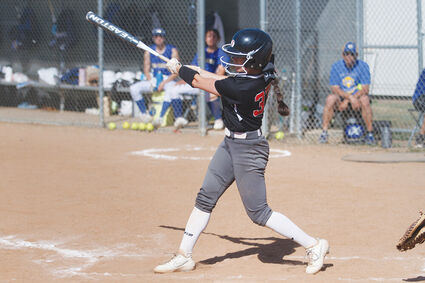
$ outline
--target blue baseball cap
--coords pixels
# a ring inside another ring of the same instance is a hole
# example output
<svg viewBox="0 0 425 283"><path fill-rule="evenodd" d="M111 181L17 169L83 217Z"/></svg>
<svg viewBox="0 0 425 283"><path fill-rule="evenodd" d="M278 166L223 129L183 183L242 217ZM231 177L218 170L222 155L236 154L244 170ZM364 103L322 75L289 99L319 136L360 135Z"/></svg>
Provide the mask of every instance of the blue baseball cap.
<svg viewBox="0 0 425 283"><path fill-rule="evenodd" d="M351 42L347 42L344 47L343 52L351 53L355 54L357 53L356 49L356 45L355 43L350 41Z"/></svg>
<svg viewBox="0 0 425 283"><path fill-rule="evenodd" d="M160 28L156 28L152 30L152 36L160 36L165 37L166 33L164 29Z"/></svg>

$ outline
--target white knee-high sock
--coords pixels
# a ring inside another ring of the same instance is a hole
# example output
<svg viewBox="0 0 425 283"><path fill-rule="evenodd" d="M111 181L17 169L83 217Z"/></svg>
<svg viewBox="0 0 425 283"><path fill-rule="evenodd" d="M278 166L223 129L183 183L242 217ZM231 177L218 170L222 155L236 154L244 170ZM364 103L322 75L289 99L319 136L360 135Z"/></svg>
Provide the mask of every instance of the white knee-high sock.
<svg viewBox="0 0 425 283"><path fill-rule="evenodd" d="M210 213L204 212L195 207L192 212L188 220L180 246L180 251L184 253L185 256L191 256L193 248L199 236L206 227L208 223L210 217Z"/></svg>
<svg viewBox="0 0 425 283"><path fill-rule="evenodd" d="M286 216L280 213L276 212L272 212L272 214L268 220L265 225L273 230L278 233L284 236L293 240L305 248L309 248L317 244L317 239L312 237L307 234L302 230Z"/></svg>

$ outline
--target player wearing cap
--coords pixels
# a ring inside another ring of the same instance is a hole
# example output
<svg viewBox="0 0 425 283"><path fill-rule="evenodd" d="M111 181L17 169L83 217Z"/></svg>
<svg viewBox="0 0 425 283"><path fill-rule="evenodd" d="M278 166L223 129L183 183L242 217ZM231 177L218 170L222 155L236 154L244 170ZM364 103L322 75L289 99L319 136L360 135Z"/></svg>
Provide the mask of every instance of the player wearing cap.
<svg viewBox="0 0 425 283"><path fill-rule="evenodd" d="M323 239L313 238L307 234L283 214L273 211L268 205L266 197L266 189L264 176L269 154L269 145L267 140L261 133L261 127L264 109L275 71L272 59L272 40L268 34L258 29L243 29L234 35L230 44L225 44L221 49L231 57L230 61L222 61L226 66L226 71L230 76L219 75L194 67L183 66L176 60L172 60L166 64L173 73L178 73L181 78L192 86L221 97L226 137L219 146L210 163L201 188L197 195L195 205L188 220L178 252L170 261L154 268L154 272L161 273L179 271L188 271L195 268L195 263L192 258L192 250L198 238L209 222L210 215L218 200L235 180L244 206L248 215L254 223L270 228L281 235L293 240L305 248L309 261L306 272L312 274L321 270L325 256L329 249L328 242Z"/></svg>
<svg viewBox="0 0 425 283"><path fill-rule="evenodd" d="M373 131L372 120L373 119L369 96L370 74L369 67L367 63L357 58L356 46L354 42L347 42L344 46L342 54L343 59L338 61L332 65L330 77L331 94L327 96L323 114L323 122L322 126L323 130L319 140L320 143L328 143L328 130L329 124L333 116L335 108L341 111L345 111L350 103L353 110L360 110L368 132L365 137L366 144L373 145L376 143L372 131Z"/></svg>
<svg viewBox="0 0 425 283"><path fill-rule="evenodd" d="M170 73L166 66L166 62L155 56L147 51L145 51L144 56L143 68L145 79L130 86L130 93L134 102L136 103L141 113L141 120L146 123L153 121L146 108L146 104L143 95L147 93L152 93L154 90L161 91L174 85L175 83L174 79L178 76ZM164 43L166 34L164 29L160 28L156 28L152 30L152 39L154 43L149 47L168 58L174 58L179 59L178 49L173 45ZM157 80L157 78L162 78L162 81Z"/></svg>

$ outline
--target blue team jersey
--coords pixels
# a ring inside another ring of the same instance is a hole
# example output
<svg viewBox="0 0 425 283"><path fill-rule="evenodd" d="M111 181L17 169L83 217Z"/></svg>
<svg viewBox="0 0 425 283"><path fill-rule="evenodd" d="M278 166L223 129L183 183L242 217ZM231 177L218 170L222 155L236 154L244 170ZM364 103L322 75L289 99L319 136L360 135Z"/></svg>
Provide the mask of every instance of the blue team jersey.
<svg viewBox="0 0 425 283"><path fill-rule="evenodd" d="M414 103L419 97L425 93L425 69L424 69L421 74L416 85L416 87L412 98L413 102Z"/></svg>
<svg viewBox="0 0 425 283"><path fill-rule="evenodd" d="M154 78L160 70L163 75L169 75L171 74L167 68L166 66L166 62L161 59L158 57L152 54L150 54L151 68L151 70L153 73ZM175 45L167 44L165 48L165 51L161 54L164 56L170 59L172 58L172 49L177 47L173 46ZM156 50L156 46L157 45L153 44L150 47L151 49Z"/></svg>
<svg viewBox="0 0 425 283"><path fill-rule="evenodd" d="M333 86L337 85L345 92L353 94L358 90L358 85L370 85L370 74L369 67L367 63L361 60L357 60L356 64L350 69L346 67L344 60L341 59L332 65L330 76L330 85Z"/></svg>
<svg viewBox="0 0 425 283"><path fill-rule="evenodd" d="M221 48L219 48L215 51L212 53L207 52L207 48L205 48L205 70L212 73L215 73L217 68L221 63L220 59L223 55L226 59L227 56ZM198 54L196 54L192 61L192 65L198 66Z"/></svg>

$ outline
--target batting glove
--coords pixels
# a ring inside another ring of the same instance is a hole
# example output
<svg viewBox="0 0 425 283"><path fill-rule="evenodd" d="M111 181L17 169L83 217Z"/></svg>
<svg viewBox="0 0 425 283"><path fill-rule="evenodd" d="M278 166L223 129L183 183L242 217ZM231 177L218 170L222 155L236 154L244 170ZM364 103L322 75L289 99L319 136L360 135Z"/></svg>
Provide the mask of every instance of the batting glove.
<svg viewBox="0 0 425 283"><path fill-rule="evenodd" d="M167 63L167 67L170 72L174 74L178 74L178 70L177 68L182 66L180 62L175 58L173 58Z"/></svg>

